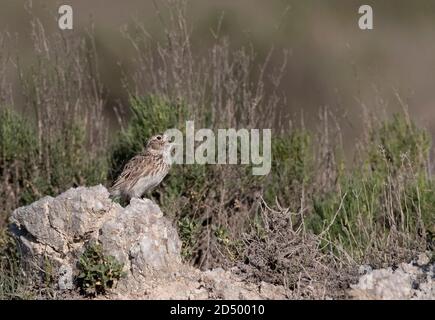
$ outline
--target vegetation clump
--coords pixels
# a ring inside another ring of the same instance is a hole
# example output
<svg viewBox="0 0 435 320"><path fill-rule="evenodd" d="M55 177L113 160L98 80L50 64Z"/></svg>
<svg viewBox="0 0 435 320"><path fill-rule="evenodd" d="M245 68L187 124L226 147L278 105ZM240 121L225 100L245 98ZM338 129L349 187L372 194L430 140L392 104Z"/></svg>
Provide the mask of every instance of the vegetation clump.
<svg viewBox="0 0 435 320"><path fill-rule="evenodd" d="M113 288L117 281L124 275L123 268L123 264L117 261L115 257L109 255L105 255L100 245L98 244L94 244L87 247L79 259L78 264L79 275L77 277L77 284L83 294L88 295L92 295L105 294L109 289Z"/></svg>

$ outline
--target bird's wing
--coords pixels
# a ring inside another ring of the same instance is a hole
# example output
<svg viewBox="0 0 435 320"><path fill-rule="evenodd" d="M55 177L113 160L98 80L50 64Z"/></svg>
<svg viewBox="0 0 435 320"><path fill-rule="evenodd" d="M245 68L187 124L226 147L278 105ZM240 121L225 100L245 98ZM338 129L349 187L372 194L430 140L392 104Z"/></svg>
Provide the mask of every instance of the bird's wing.
<svg viewBox="0 0 435 320"><path fill-rule="evenodd" d="M148 157L141 155L137 155L130 160L125 166L122 172L118 178L113 185L111 189L114 190L118 189L123 186L127 186L129 188L135 184L140 177L147 175L150 168L147 164L149 161Z"/></svg>

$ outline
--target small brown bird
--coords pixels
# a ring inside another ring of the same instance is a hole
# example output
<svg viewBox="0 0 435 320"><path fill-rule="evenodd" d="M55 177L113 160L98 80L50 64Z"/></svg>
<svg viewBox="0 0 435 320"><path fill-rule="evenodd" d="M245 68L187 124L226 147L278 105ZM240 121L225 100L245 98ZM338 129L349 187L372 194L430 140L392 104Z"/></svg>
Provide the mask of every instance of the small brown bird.
<svg viewBox="0 0 435 320"><path fill-rule="evenodd" d="M146 192L157 186L167 174L171 166L170 155L173 144L169 142L167 135L157 135L150 138L144 151L130 160L125 166L121 174L110 189L110 194L113 196L120 196L123 201L128 201L132 198L139 198Z"/></svg>

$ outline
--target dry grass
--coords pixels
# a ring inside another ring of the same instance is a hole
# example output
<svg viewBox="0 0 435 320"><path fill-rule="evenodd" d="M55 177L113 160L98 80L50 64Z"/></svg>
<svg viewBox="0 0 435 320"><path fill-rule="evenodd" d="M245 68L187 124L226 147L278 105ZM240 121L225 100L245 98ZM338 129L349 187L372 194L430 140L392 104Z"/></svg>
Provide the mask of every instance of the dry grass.
<svg viewBox="0 0 435 320"><path fill-rule="evenodd" d="M355 261L346 252L336 253L328 248L327 242L323 241L323 234L318 235L305 231L302 223L297 229L293 224L293 214L287 210L278 211L270 208L264 203L261 217L262 224L260 229L244 236L244 260L238 264L241 274L251 280L260 282L264 281L283 286L288 289L288 298L295 299L323 299L328 298L341 299L346 297L346 290L350 284L356 281L358 275Z"/></svg>
<svg viewBox="0 0 435 320"><path fill-rule="evenodd" d="M162 8L155 6L164 32L166 41L162 43L154 39L141 23L136 23L133 27L124 29L124 36L129 39L136 52L135 62L138 67L132 77L126 77L124 82L132 95L141 97L151 94L174 101L182 101L187 105L189 114L199 125L234 128L242 127L253 128L268 128L286 125L278 106L285 103L283 96L278 90L287 62L287 52L283 52L282 66L276 70L271 70L270 61L275 52L271 49L264 61L259 61L253 46L234 49L228 39L220 33L221 19L213 29L214 43L204 52L197 52L192 48L191 37L192 28L186 20L186 1L171 0L163 2L165 15L161 14Z"/></svg>

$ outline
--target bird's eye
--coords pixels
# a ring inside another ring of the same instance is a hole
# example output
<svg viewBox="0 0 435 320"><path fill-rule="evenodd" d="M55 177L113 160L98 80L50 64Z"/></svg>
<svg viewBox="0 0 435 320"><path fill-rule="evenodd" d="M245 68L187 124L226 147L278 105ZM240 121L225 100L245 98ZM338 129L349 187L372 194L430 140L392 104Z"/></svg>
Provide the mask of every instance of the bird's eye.
<svg viewBox="0 0 435 320"><path fill-rule="evenodd" d="M157 140L161 140L162 138L160 135L156 137Z"/></svg>

